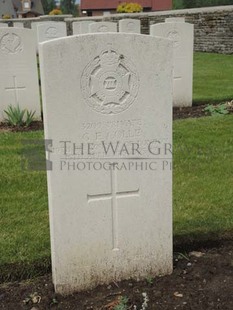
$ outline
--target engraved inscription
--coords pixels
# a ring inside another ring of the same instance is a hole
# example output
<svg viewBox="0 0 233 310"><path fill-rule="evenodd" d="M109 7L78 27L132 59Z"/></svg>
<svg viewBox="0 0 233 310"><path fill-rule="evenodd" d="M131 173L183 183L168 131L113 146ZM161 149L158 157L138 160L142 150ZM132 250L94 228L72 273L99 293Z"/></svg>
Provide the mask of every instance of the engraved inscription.
<svg viewBox="0 0 233 310"><path fill-rule="evenodd" d="M25 90L27 88L25 87L19 87L17 83L17 79L16 76L13 76L13 85L12 87L8 87L4 89L7 91L13 91L14 93L15 100L15 104L19 104L19 91Z"/></svg>
<svg viewBox="0 0 233 310"><path fill-rule="evenodd" d="M107 49L109 50L104 51L101 55L96 57L93 61L86 66L82 75L81 82L82 93L89 106L95 111L106 114L117 114L129 108L136 98L137 96L139 85L139 79L134 66L131 61L111 48Z"/></svg>
<svg viewBox="0 0 233 310"><path fill-rule="evenodd" d="M109 29L108 28L106 25L103 25L98 28L98 32L108 32Z"/></svg>
<svg viewBox="0 0 233 310"><path fill-rule="evenodd" d="M172 30L174 31L170 31L167 35L167 38L171 39L173 42L175 48L178 48L180 44L180 38L181 40L180 35L176 30Z"/></svg>
<svg viewBox="0 0 233 310"><path fill-rule="evenodd" d="M122 191L122 192L117 190L117 176L115 168L110 170L111 176L111 191L110 193L106 193L94 195L87 195L87 199L88 203L94 202L96 201L111 200L112 218L112 247L114 251L118 251L119 250L118 229L118 207L117 202L119 198L139 197L139 188L135 190L131 191Z"/></svg>
<svg viewBox="0 0 233 310"><path fill-rule="evenodd" d="M23 49L23 45L21 39L17 34L13 33L7 33L9 34L5 34L0 40L0 50L5 53L8 54L15 54L22 51Z"/></svg>
<svg viewBox="0 0 233 310"><path fill-rule="evenodd" d="M58 32L56 28L54 27L50 27L46 30L45 34L47 38L57 38L58 36Z"/></svg>

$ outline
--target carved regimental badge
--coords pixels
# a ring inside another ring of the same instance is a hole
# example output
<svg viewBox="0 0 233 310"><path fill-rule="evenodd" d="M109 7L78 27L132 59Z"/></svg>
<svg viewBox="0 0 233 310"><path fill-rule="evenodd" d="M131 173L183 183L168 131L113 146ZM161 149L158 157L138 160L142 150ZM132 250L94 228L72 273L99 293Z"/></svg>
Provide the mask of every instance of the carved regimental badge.
<svg viewBox="0 0 233 310"><path fill-rule="evenodd" d="M89 106L96 111L105 114L117 114L127 109L134 101L137 96L139 84L138 74L137 74L133 64L127 58L110 48L111 49L105 51L86 66L82 75L81 84L82 93Z"/></svg>
<svg viewBox="0 0 233 310"><path fill-rule="evenodd" d="M3 53L8 54L15 54L23 50L23 46L21 40L21 39L17 34L13 33L7 33L9 34L5 34L0 40L0 49Z"/></svg>
<svg viewBox="0 0 233 310"><path fill-rule="evenodd" d="M58 36L58 32L56 28L54 27L49 27L45 32L46 37L49 38L57 38Z"/></svg>
<svg viewBox="0 0 233 310"><path fill-rule="evenodd" d="M180 40L181 40L179 32L178 32L175 30L168 32L167 37L168 39L172 40L175 48L178 48L180 44Z"/></svg>

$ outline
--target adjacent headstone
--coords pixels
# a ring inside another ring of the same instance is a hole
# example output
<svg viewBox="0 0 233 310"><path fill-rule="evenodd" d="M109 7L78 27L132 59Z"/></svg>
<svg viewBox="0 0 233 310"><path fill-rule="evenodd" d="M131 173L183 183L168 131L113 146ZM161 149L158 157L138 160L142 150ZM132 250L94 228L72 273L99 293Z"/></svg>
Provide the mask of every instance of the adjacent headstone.
<svg viewBox="0 0 233 310"><path fill-rule="evenodd" d="M119 21L119 32L136 33L140 34L141 32L141 24L140 20L134 19L123 19Z"/></svg>
<svg viewBox="0 0 233 310"><path fill-rule="evenodd" d="M24 28L24 23L22 22L14 22L13 25L14 27L19 28Z"/></svg>
<svg viewBox="0 0 233 310"><path fill-rule="evenodd" d="M92 22L94 21L84 21L80 22L73 22L73 35L84 34L90 33L89 32L89 25L94 23Z"/></svg>
<svg viewBox="0 0 233 310"><path fill-rule="evenodd" d="M172 273L172 191L171 154L169 150L172 136L172 41L163 39L134 34L110 34L90 34L70 37L40 44L42 90L45 120L45 138L50 139L54 150L50 155L52 170L48 171L48 177L53 279L56 291L65 294L78 290L88 289L99 284L129 278L144 279L148 276Z"/></svg>
<svg viewBox="0 0 233 310"><path fill-rule="evenodd" d="M4 28L8 27L8 24L6 23L0 23L0 28Z"/></svg>
<svg viewBox="0 0 233 310"><path fill-rule="evenodd" d="M173 85L174 85L173 92L173 102L174 106L180 107L187 106L192 106L193 75L193 57L194 35L194 27L192 24L181 22L167 22L165 23L152 25L150 29L150 34L153 36L159 36L165 38L171 39L173 41L174 51L174 72L173 76L174 78Z"/></svg>
<svg viewBox="0 0 233 310"><path fill-rule="evenodd" d="M53 22L50 21L44 21L40 22L32 22L31 24L31 28L34 33L35 40L38 46L38 25L46 24L50 25L49 24Z"/></svg>
<svg viewBox="0 0 233 310"><path fill-rule="evenodd" d="M37 27L38 43L39 43L50 40L59 38L66 37L67 35L66 23L64 22L46 22L44 23L38 23Z"/></svg>
<svg viewBox="0 0 233 310"><path fill-rule="evenodd" d="M117 32L117 24L113 22L94 22L96 23L91 23L89 26L89 32L91 33L95 33L100 32L98 33L107 32Z"/></svg>
<svg viewBox="0 0 233 310"><path fill-rule="evenodd" d="M32 111L36 111L35 117L40 118L41 113L40 110L40 102L39 89L37 65L37 61L35 51L35 43L32 31L27 29L13 28L0 28L0 99L0 118L1 122L6 116L4 112L10 105L17 106L18 104L21 109L25 108Z"/></svg>
<svg viewBox="0 0 233 310"><path fill-rule="evenodd" d="M185 18L183 17L170 17L172 18L167 18L166 17L165 22L173 22L171 23L176 22L185 22Z"/></svg>

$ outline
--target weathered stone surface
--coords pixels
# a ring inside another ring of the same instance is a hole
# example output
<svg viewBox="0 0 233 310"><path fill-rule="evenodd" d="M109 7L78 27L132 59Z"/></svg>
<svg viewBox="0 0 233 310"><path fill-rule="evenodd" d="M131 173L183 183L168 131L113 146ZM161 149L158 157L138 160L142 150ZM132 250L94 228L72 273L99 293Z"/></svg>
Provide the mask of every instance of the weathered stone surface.
<svg viewBox="0 0 233 310"><path fill-rule="evenodd" d="M14 22L13 26L17 28L24 28L24 23L22 22Z"/></svg>
<svg viewBox="0 0 233 310"><path fill-rule="evenodd" d="M185 22L185 18L183 17L170 17L172 18L167 18L166 17L165 22L172 22L170 23L177 22Z"/></svg>
<svg viewBox="0 0 233 310"><path fill-rule="evenodd" d="M141 32L141 25L140 20L134 19L123 19L119 21L119 32L136 33L140 34Z"/></svg>
<svg viewBox="0 0 233 310"><path fill-rule="evenodd" d="M38 43L40 43L42 42L67 36L66 23L64 22L41 22L43 23L38 23L37 28L38 39Z"/></svg>
<svg viewBox="0 0 233 310"><path fill-rule="evenodd" d="M0 120L3 120L6 116L3 111L10 105L17 106L18 104L21 109L27 109L32 111L36 111L35 117L40 118L40 104L39 89L36 54L35 49L35 42L32 30L9 27L9 28L0 28L0 99Z"/></svg>
<svg viewBox="0 0 233 310"><path fill-rule="evenodd" d="M151 26L151 35L170 39L173 41L174 51L174 60L173 93L173 105L177 107L192 106L193 77L193 50L194 30L193 25L187 23L181 22L165 22L167 23L156 24Z"/></svg>
<svg viewBox="0 0 233 310"><path fill-rule="evenodd" d="M49 154L53 169L48 172L48 181L53 277L56 291L64 294L79 290L88 289L99 284L129 278L144 278L150 275L169 274L172 270L172 188L171 153L166 150L172 138L172 42L165 39L135 34L111 34L90 34L46 42L40 45L40 56L46 139L52 139L53 152ZM118 147L115 151L109 146Z"/></svg>
<svg viewBox="0 0 233 310"><path fill-rule="evenodd" d="M94 21L84 21L82 22L73 22L72 27L73 25L73 35L84 34L89 33L89 25L94 23L92 22Z"/></svg>
<svg viewBox="0 0 233 310"><path fill-rule="evenodd" d="M107 32L117 32L117 24L112 22L100 22L96 23L91 23L89 26L89 32L91 33L95 33L100 32L98 33Z"/></svg>
<svg viewBox="0 0 233 310"><path fill-rule="evenodd" d="M0 28L4 28L9 26L8 25L7 23L0 23Z"/></svg>

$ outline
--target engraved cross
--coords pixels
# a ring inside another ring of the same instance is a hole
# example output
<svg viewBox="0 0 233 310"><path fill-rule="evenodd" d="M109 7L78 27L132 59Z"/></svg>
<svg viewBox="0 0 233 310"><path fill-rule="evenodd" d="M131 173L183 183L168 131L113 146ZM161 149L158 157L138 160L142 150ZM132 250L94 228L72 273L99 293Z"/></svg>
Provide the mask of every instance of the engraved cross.
<svg viewBox="0 0 233 310"><path fill-rule="evenodd" d="M8 87L4 89L7 91L14 91L15 99L15 103L18 104L19 104L19 92L20 90L24 90L27 88L25 87L18 87L17 80L16 76L13 76L13 85L12 87Z"/></svg>
<svg viewBox="0 0 233 310"><path fill-rule="evenodd" d="M108 193L99 194L93 195L87 195L87 199L88 203L94 202L96 201L111 200L112 223L112 240L113 248L114 252L119 250L118 243L118 207L117 203L119 198L139 197L139 188L135 190L129 191L118 191L117 188L117 177L116 170L114 168L110 170L111 182L111 191Z"/></svg>

